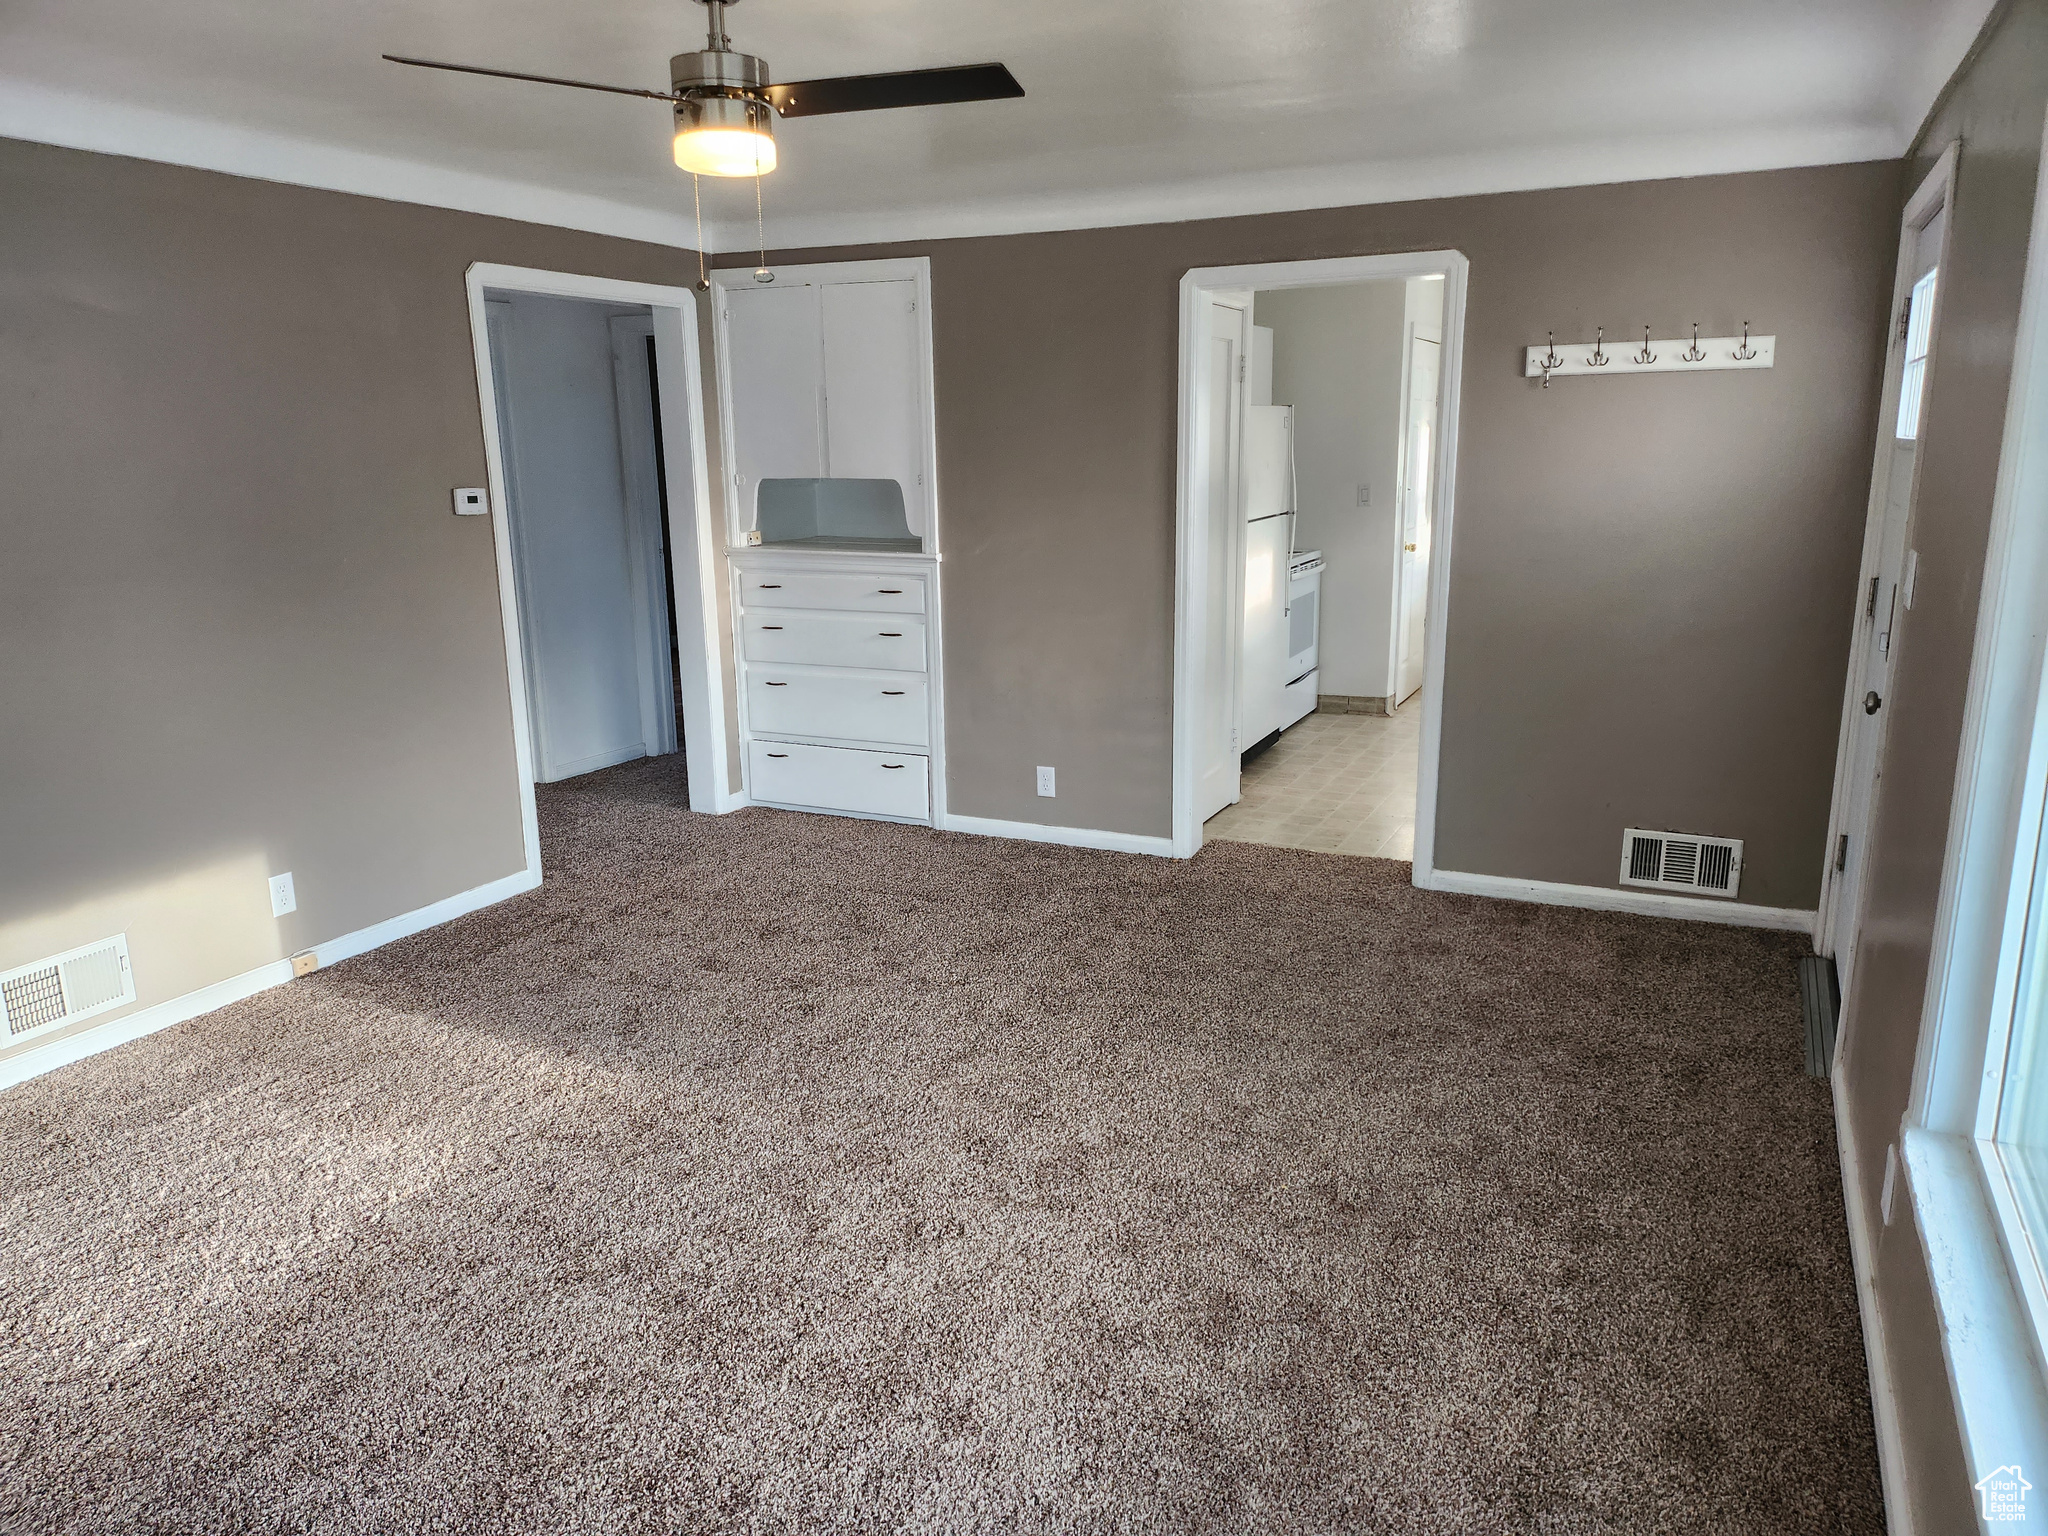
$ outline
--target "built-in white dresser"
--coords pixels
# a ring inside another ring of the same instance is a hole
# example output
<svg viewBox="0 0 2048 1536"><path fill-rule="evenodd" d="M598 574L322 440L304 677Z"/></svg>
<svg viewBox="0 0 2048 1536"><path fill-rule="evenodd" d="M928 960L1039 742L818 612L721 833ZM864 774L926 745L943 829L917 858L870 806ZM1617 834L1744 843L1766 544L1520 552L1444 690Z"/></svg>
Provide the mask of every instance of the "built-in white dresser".
<svg viewBox="0 0 2048 1536"><path fill-rule="evenodd" d="M757 804L931 821L934 744L940 740L933 648L933 561L910 557L894 560L758 550L735 555L734 606L741 728L749 798Z"/></svg>

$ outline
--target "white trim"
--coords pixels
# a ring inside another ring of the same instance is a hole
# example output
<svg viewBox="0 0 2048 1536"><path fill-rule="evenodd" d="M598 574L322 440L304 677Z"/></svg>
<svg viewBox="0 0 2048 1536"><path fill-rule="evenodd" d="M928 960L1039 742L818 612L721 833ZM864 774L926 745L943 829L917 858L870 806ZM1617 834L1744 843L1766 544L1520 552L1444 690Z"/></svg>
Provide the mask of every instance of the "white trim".
<svg viewBox="0 0 2048 1536"><path fill-rule="evenodd" d="M1866 1202L1859 1181L1859 1163L1840 1056L1831 1071L1830 1083L1841 1178L1872 1406L1888 1536L1914 1536L1914 1524L1896 1389L1890 1371L1884 1319L1876 1281L1874 1244L1868 1222Z"/></svg>
<svg viewBox="0 0 2048 1536"><path fill-rule="evenodd" d="M771 202L766 237L770 249L798 249L1110 228L1301 211L1359 207L1457 197L1705 176L1896 159L1907 150L1912 134L1885 123L1864 123L1661 136L1505 148L1460 155L1290 170L1267 170L1161 184L1113 187L1078 193L1015 194L863 213L849 210L778 217ZM706 238L720 251L752 251L753 226L732 222Z"/></svg>
<svg viewBox="0 0 2048 1536"><path fill-rule="evenodd" d="M1840 836L1850 836L1861 875L1868 876L1867 855L1874 803L1865 803L1861 825L1849 826L1857 788L1851 783L1861 731L1872 727L1861 709L1866 677L1865 602L1870 582L1881 574L1884 532L1896 442L1889 425L1897 418L1904 352L1897 333L1897 319L1907 301L1917 274L1912 270L1919 232L1936 210L1947 208L1952 200L1959 145L1951 143L1913 194L1902 213L1892 301L1886 316L1886 357L1861 558L1848 629L1848 649L1828 826L1825 838L1815 933L1816 953L1832 956L1840 884L1834 861ZM1944 221L1942 261L1945 265L1954 220ZM1939 327L1941 297L1938 289L1933 327ZM1842 1053L1853 1049L1846 1034L1838 1047ZM1859 878L1858 892L1868 891L1868 878ZM1851 998L1843 997L1843 1011L1846 1018ZM1930 329L1930 346L1938 338Z"/></svg>
<svg viewBox="0 0 2048 1536"><path fill-rule="evenodd" d="M0 81L0 137L213 171L253 179L571 229L693 250L696 241L690 217L658 207L628 204L561 189L321 143L267 130L238 126L12 81Z"/></svg>
<svg viewBox="0 0 2048 1536"><path fill-rule="evenodd" d="M724 545L713 537L695 295L688 289L477 262L466 273L474 358L491 496L493 533L528 867L537 877L541 869L531 724L529 720L519 601L512 557L507 480L489 346L486 289L648 306L652 313L661 396L670 519L672 595L685 662L681 680L685 754L694 808L716 814L732 809L725 690L716 631L716 591ZM693 643L702 664L691 667L686 656ZM678 443L687 445L687 463L673 450Z"/></svg>
<svg viewBox="0 0 2048 1536"><path fill-rule="evenodd" d="M1920 46L1909 51L1902 73L1904 78L1893 90L1900 107L1897 125L1910 139L1916 136L1953 77L1959 72L1999 0L1937 0L1938 13L1933 19Z"/></svg>
<svg viewBox="0 0 2048 1536"><path fill-rule="evenodd" d="M294 979L292 961L286 957L0 1061L0 1090L218 1009ZM312 947L323 968L536 888L541 882L537 871L521 871Z"/></svg>
<svg viewBox="0 0 2048 1536"><path fill-rule="evenodd" d="M1426 877L1418 867L1415 884L1426 889L1543 904L1811 934L1816 916L1812 910L1775 908L1660 892L1619 890L1501 876L1434 870Z"/></svg>
<svg viewBox="0 0 2048 1536"><path fill-rule="evenodd" d="M2034 513L2048 495L2048 203L2048 177L2037 190L1962 728L1908 1116L1933 1131L1975 1137L1995 1133L1995 1095L2003 1074L2006 1032L1992 1021L2011 1021L2021 939L2043 813L2041 759L2048 749L2043 730L2043 647L2048 635L2048 529Z"/></svg>
<svg viewBox="0 0 2048 1536"><path fill-rule="evenodd" d="M1177 855L1174 839L1094 829L1065 827L960 815L955 814L938 823L940 830L984 836L1054 844L1100 850L1172 857Z"/></svg>
<svg viewBox="0 0 2048 1536"><path fill-rule="evenodd" d="M1203 829L1194 804L1207 617L1194 583L1199 573L1196 551L1205 545L1208 508L1206 464L1197 462L1199 403L1207 398L1207 307L1218 290L1311 288L1364 281L1441 276L1444 280L1436 479L1437 491L1425 617L1425 653L1413 866L1415 885L1427 888L1433 865L1449 585L1456 506L1456 476L1468 261L1459 251L1443 250L1193 269L1181 281L1176 514L1174 713L1172 756L1172 845L1177 856L1192 856L1202 845Z"/></svg>

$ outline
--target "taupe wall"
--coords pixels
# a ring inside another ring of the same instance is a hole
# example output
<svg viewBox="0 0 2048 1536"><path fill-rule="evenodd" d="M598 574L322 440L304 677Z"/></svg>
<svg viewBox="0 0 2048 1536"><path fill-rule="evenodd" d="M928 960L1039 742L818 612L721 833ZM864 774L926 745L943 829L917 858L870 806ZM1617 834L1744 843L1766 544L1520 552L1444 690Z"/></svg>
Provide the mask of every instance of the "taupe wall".
<svg viewBox="0 0 2048 1536"><path fill-rule="evenodd" d="M1319 693L1379 697L1387 694L1393 626L1393 592L1407 286L1402 279L1330 287L1255 294L1254 322L1274 330L1274 402L1293 405L1298 493L1297 549L1319 548L1325 558L1320 607ZM1371 506L1357 504L1359 484L1371 486Z"/></svg>
<svg viewBox="0 0 2048 1536"><path fill-rule="evenodd" d="M0 140L0 519L7 531L0 597L0 969L125 928L144 1006L520 870L524 863L490 520L452 516L449 490L486 480L463 273L478 259L685 285L696 276L693 254L536 226ZM265 879L283 869L296 874L298 913L272 920Z"/></svg>
<svg viewBox="0 0 2048 1536"><path fill-rule="evenodd" d="M1919 555L1915 605L1898 629L1882 787L1873 828L1855 989L1843 1022L1847 1096L1861 1163L1854 1191L1876 1240L1877 1283L1923 1530L1970 1529L1970 1482L1943 1382L1945 1369L1920 1238L1910 1219L1884 1226L1876 1210L1887 1147L1895 1142L1910 1094L1977 614L2048 93L2048 0L2020 0L1997 15L1922 134L1901 191L1910 193L1952 140L1962 143L1940 292L1940 332L1930 368L1919 449L1919 490L1909 540Z"/></svg>
<svg viewBox="0 0 2048 1536"><path fill-rule="evenodd" d="M1882 163L1091 231L775 253L780 262L928 253L933 265L940 501L946 551L950 804L963 814L1168 835L1178 282L1194 266L1455 247L1471 260L1437 859L1447 869L1612 887L1624 825L1679 828L1746 839L1744 901L1800 909L1815 906L1876 407L1899 168ZM1560 382L1547 392L1521 376L1522 349L1554 329L1561 338L1737 327L1746 319L1781 338L1771 373ZM1059 799L1034 796L1032 766L1059 766Z"/></svg>

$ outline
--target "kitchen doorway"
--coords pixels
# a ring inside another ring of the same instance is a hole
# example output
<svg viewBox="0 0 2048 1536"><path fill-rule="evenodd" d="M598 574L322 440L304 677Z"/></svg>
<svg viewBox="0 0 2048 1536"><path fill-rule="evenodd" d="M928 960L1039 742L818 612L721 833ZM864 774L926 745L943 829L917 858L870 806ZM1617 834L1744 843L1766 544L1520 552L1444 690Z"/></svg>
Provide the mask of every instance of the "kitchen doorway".
<svg viewBox="0 0 2048 1536"><path fill-rule="evenodd" d="M1199 721L1188 766L1194 794L1183 798L1177 738L1175 848L1188 853L1213 838L1414 860L1419 874L1428 869L1440 690L1442 557L1448 531L1458 334L1461 327L1464 263L1454 252L1192 272L1183 283L1183 316L1204 326L1198 358L1183 345L1183 452L1180 720ZM1233 317L1249 320L1238 347Z"/></svg>

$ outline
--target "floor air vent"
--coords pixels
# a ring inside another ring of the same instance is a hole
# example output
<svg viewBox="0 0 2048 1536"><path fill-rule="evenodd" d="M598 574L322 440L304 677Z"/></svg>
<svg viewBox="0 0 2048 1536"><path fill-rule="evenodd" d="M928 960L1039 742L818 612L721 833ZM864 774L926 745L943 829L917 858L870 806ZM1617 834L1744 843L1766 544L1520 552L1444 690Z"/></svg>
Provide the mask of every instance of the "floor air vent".
<svg viewBox="0 0 2048 1536"><path fill-rule="evenodd" d="M1620 875L1621 884L1682 891L1693 894L1732 898L1737 894L1741 869L1742 841L1635 829L1625 830Z"/></svg>
<svg viewBox="0 0 2048 1536"><path fill-rule="evenodd" d="M0 1046L12 1044L136 999L125 934L0 974Z"/></svg>

